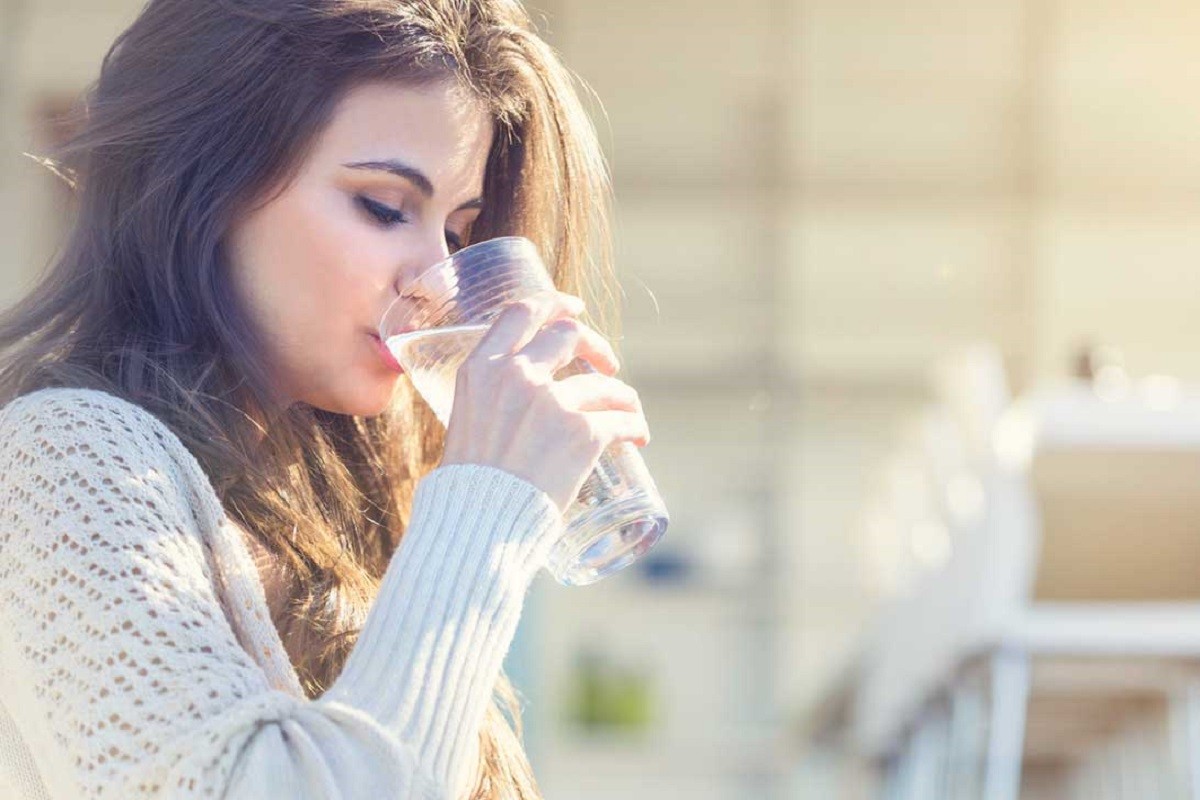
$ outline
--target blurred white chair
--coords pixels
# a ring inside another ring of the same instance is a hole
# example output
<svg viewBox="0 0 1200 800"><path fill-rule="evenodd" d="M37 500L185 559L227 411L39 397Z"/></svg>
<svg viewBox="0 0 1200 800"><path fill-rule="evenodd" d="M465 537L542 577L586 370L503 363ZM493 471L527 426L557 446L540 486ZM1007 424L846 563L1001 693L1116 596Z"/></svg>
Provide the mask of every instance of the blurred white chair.
<svg viewBox="0 0 1200 800"><path fill-rule="evenodd" d="M1160 378L1123 393L1098 394L1090 384L1070 384L1034 394L1001 411L996 371L978 364L942 374L943 396L960 407L954 413L967 446L957 466L952 451L937 452L942 485L957 470L983 487L982 513L955 518L949 501L943 509L954 530L952 552L944 569L925 575L905 598L884 613L871 658L865 666L856 726L860 745L868 754L893 760L892 796L907 798L982 797L986 800L1015 800L1019 793L1032 659L1049 656L1200 659L1200 525L1186 525L1188 509L1170 508L1136 531L1121 526L1117 507L1082 528L1063 523L1074 502L1104 505L1106 482L1127 473L1120 486L1133 482L1149 509L1164 486L1136 487L1138 459L1194 455L1200 466L1200 396ZM1192 800L1200 800L1200 708L1195 690L1174 698L1175 766ZM914 776L938 774L936 792L914 793ZM1169 494L1174 503L1187 481L1200 489L1200 467ZM975 499L958 505L979 510L977 490L962 489ZM976 414L970 411L972 391L980 397ZM1200 523L1200 502L1196 503L1194 522Z"/></svg>
<svg viewBox="0 0 1200 800"><path fill-rule="evenodd" d="M976 558L984 514L982 491L962 460L928 458L946 453L941 446L929 450L927 439L924 464L906 463L925 480L898 482L925 494L919 502L898 503L894 506L922 511L892 526L905 534L904 541L914 563L912 581L883 607L876 620L857 702L859 735L870 735L874 724L880 746L868 748L872 755L883 756L907 735L906 748L891 755L890 797L927 799L941 796L941 786L967 787L973 778L955 766L966 758L962 748L972 748L979 714L972 716L970 702L930 702L944 685L946 673L954 668L960 649L963 610L979 588L962 562ZM923 432L931 437L945 436L944 419L935 415L923 419Z"/></svg>
<svg viewBox="0 0 1200 800"><path fill-rule="evenodd" d="M909 569L914 574L904 592L886 604L876 619L856 706L858 735L868 755L890 759L891 785L896 797L928 797L910 790L914 775L942 774L941 781L961 786L970 779L953 766L963 760L962 747L972 742L968 704L927 708L955 663L960 649L964 610L975 601L987 502L981 473L991 465L991 432L1010 400L999 353L994 347L976 346L945 360L935 372L940 404L929 409L906 439L903 456L895 458L888 474L897 475L901 464L912 478L889 481L891 516L886 518L893 532L903 534L909 550L926 551L925 570ZM956 748L955 752L939 753L930 742ZM920 730L927 725L947 736L930 736ZM897 509L910 509L907 518ZM907 735L908 747L899 746Z"/></svg>
<svg viewBox="0 0 1200 800"><path fill-rule="evenodd" d="M967 463L977 466L989 464L993 456L992 438L995 428L1002 415L1006 413L1012 401L1012 394L1001 352L992 343L977 343L939 360L933 371L933 382L939 406L943 408L957 428L956 437L964 451L963 456Z"/></svg>
<svg viewBox="0 0 1200 800"><path fill-rule="evenodd" d="M1016 799L1019 790L1031 661L1039 656L1193 660L1200 654L1200 503L1179 503L1180 495L1200 497L1200 470L1180 482L1171 463L1200 463L1200 392L1188 393L1162 379L1151 379L1139 389L1105 395L1090 384L1072 383L1033 394L1014 405L995 428L997 468L991 481L993 500L986 539L988 558L978 563L979 599L963 622L960 663L979 656L988 660L992 683L991 724L984 796L988 800ZM1195 741L1175 749L1186 758L1177 768L1193 799L1200 798L1200 750ZM1194 718L1196 703L1178 696L1175 714ZM1158 462L1154 483L1147 482L1145 465ZM1186 721L1177 729L1182 733L1196 723Z"/></svg>

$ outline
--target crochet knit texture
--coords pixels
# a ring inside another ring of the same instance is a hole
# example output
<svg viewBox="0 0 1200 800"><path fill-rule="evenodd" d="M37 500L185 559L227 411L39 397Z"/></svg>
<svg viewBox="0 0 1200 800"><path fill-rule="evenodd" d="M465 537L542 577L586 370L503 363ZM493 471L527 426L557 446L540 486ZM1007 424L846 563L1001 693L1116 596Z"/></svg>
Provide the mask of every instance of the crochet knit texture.
<svg viewBox="0 0 1200 800"><path fill-rule="evenodd" d="M0 412L0 734L0 798L453 798L462 794L475 774L480 726L518 622L525 594L561 530L561 514L549 496L508 472L479 465L440 466L419 483L408 529L387 570L360 637L337 681L317 700L306 699L269 616L264 591L243 534L229 520L202 469L175 435L148 411L106 393L79 389L44 389L16 399Z"/></svg>

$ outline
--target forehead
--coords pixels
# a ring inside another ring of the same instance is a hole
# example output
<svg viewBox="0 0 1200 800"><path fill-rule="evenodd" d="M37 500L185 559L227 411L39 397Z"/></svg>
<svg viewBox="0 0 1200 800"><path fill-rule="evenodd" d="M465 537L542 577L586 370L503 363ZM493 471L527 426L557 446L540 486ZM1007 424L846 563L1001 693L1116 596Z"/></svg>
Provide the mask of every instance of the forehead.
<svg viewBox="0 0 1200 800"><path fill-rule="evenodd" d="M484 106L454 81L416 87L387 82L375 82L354 87L340 100L329 123L319 138L313 157L326 165L334 166L357 161L399 159L429 176L434 185L437 199L446 191L460 192L478 190L492 138L493 123Z"/></svg>

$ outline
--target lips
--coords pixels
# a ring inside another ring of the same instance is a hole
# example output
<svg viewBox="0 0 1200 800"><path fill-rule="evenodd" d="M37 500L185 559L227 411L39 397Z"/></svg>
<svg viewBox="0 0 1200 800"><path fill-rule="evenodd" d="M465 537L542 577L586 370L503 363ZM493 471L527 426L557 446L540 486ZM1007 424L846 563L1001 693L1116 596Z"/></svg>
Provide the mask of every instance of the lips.
<svg viewBox="0 0 1200 800"><path fill-rule="evenodd" d="M402 373L405 371L402 365L397 361L388 348L379 338L377 335L372 334L372 338L375 343L377 351L388 368L398 373Z"/></svg>
<svg viewBox="0 0 1200 800"><path fill-rule="evenodd" d="M409 333L420 329L419 326L413 325L409 325L402 328L389 332L389 339L393 337ZM375 330L366 331L377 341L382 341L379 332Z"/></svg>

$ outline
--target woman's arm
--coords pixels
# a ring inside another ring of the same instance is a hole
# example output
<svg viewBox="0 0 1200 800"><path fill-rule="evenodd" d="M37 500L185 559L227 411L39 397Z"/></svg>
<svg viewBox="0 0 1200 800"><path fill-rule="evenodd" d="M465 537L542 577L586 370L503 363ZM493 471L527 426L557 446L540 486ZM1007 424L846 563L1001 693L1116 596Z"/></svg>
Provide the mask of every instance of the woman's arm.
<svg viewBox="0 0 1200 800"><path fill-rule="evenodd" d="M55 390L15 401L0 424L0 553L0 643L20 666L20 688L3 699L26 738L51 737L66 760L48 783L73 797L197 797L446 798L473 769L474 742L519 617L523 596L562 524L556 505L533 486L499 470L467 465L438 468L419 485L408 533L385 575L378 598L342 674L325 695L313 702L269 687L266 675L238 643L216 595L210 557L174 438L144 411L107 395ZM50 766L44 752L37 757L44 772Z"/></svg>

